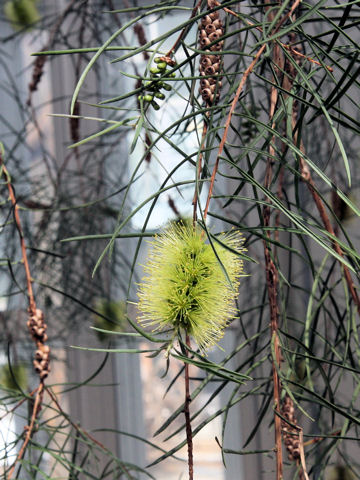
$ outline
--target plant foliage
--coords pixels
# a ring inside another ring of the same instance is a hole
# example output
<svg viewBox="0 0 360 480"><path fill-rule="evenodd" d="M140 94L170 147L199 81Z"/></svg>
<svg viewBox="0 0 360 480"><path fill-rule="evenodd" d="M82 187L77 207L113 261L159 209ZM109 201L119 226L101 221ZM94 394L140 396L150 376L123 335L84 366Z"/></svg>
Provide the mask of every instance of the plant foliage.
<svg viewBox="0 0 360 480"><path fill-rule="evenodd" d="M200 374L191 383L191 419L194 437L210 422L222 418L222 437L217 440L225 463L237 455L256 466L255 478L281 478L281 462L284 479L300 478L323 479L360 478L360 464L356 451L359 439L360 348L358 331L360 314L358 232L359 200L359 3L334 0L261 2L167 0L148 2L105 0L63 2L62 11L57 2L28 2L33 12L30 20L13 19L23 2L11 1L1 13L1 92L8 109L0 111L0 139L4 145L1 184L1 297L5 303L1 315L6 380L1 390L1 416L22 418L25 425L32 425L22 406L33 404L36 376L27 380L29 392L17 378L16 366L31 363L34 347L26 330L27 289L19 238L25 238L37 303L45 313L50 346L66 346L98 318L105 320L94 327L108 331L119 319L107 313L112 302L137 303L136 289L141 277L147 246L145 239L163 231L169 221L196 217L221 283L214 282L212 295L223 296L224 278L237 283L236 263L246 259L246 278L240 286L236 309L230 320L225 307L220 330L228 321L233 348L219 351L215 361L180 339L169 353L168 364L180 360ZM14 461L25 436L21 432L1 443L2 478L137 478L152 477L152 467L143 468L115 455L61 406L65 392L91 385L108 360L108 356L90 378L58 384L49 377L24 456ZM132 338L136 346L104 344L96 350L120 352L111 355L140 354L164 355L168 339L164 332L149 329L123 308L121 316L127 317L128 327L115 328L111 338ZM165 419L154 435L166 431L169 440L180 432L182 436L173 448L149 442L158 455L152 465L167 461L186 444L182 405ZM226 445L229 412L238 409L243 415L242 445ZM210 385L215 385L207 405L221 404L204 420L195 400ZM247 254L239 252L235 245L217 233L235 228L244 234ZM187 254L177 243L165 244L166 234L155 240L169 257ZM31 44L33 68L20 69L16 53ZM153 382L163 382L170 391L182 378L169 374ZM204 30L220 18L222 23L220 40ZM193 334L200 348L211 343L201 323L201 333ZM158 278L154 294L162 296L167 288ZM218 102L203 102L205 86ZM141 295L149 297L153 278L149 277ZM10 202L8 190L10 176L17 202ZM284 446L274 451L274 431ZM124 442L132 433L113 430ZM173 263L161 265L160 257L156 259L162 269L178 268ZM161 321L174 328L163 308ZM22 232L14 217L15 210L21 216ZM205 245L197 232L191 240ZM206 41L199 44L199 26ZM145 351L138 344L143 340L149 347Z"/></svg>

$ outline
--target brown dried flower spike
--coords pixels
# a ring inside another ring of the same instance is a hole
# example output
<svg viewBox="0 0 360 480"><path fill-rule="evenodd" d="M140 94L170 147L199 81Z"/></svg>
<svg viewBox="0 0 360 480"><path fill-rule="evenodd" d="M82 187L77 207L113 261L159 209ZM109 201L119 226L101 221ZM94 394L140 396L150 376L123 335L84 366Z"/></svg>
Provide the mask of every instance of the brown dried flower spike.
<svg viewBox="0 0 360 480"><path fill-rule="evenodd" d="M214 53L222 50L224 42L222 40L218 41L224 34L223 24L219 16L219 12L217 11L208 14L203 17L199 26L199 47L205 51L200 58L200 64L199 68L201 76L208 77L200 79L200 95L209 107L218 102L220 94L220 89L222 85L220 74L222 63L222 59L220 55ZM213 0L208 0L208 9L215 7ZM212 44L213 41L217 43Z"/></svg>
<svg viewBox="0 0 360 480"><path fill-rule="evenodd" d="M40 309L36 309L34 314L30 316L27 325L32 336L37 345L37 349L35 355L33 363L35 371L39 374L41 382L48 376L50 369L49 362L50 358L50 347L44 344L47 341L48 337L46 333L47 326L44 321L44 317L43 313Z"/></svg>
<svg viewBox="0 0 360 480"><path fill-rule="evenodd" d="M300 446L299 433L298 429L293 426L282 420L282 430L283 434L284 442L288 455L289 460L297 460L300 456ZM292 399L287 395L286 395L283 402L281 410L281 415L294 425L297 425L297 421L295 417L295 411Z"/></svg>

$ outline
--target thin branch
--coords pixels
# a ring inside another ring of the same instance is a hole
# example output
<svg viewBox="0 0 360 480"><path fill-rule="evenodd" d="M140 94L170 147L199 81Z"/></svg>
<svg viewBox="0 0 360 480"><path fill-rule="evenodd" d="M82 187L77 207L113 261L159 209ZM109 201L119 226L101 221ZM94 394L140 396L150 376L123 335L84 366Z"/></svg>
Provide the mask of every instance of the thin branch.
<svg viewBox="0 0 360 480"><path fill-rule="evenodd" d="M207 131L207 124L205 121L204 123L201 142L199 158L198 163L198 168L196 173L197 177L197 180L199 180L201 175L202 167L203 150ZM198 193L197 190L198 186L197 182L195 182L195 186L194 195L192 203L193 207L193 224L195 225L197 218Z"/></svg>
<svg viewBox="0 0 360 480"><path fill-rule="evenodd" d="M86 437L92 442L101 448L104 452L109 453L112 455L114 454L105 446L98 440L85 430L77 424L73 422L69 416L62 408L55 395L48 386L45 390L55 404L62 416L68 420L71 425L77 432ZM130 478L132 477L127 469L122 463L121 466Z"/></svg>
<svg viewBox="0 0 360 480"><path fill-rule="evenodd" d="M29 306L29 313L34 315L36 311L36 304L33 291L32 285L32 281L27 253L25 240L21 223L19 215L19 209L12 184L10 175L3 161L2 155L0 152L0 169L4 176L7 186L11 203L12 203L16 227L18 231L23 262L25 270L27 287Z"/></svg>
<svg viewBox="0 0 360 480"><path fill-rule="evenodd" d="M11 177L4 162L0 151L0 171L4 177L8 188L9 196L13 209L16 227L19 235L22 258L25 270L26 281L29 306L28 310L29 314L29 319L27 323L30 334L35 342L37 349L35 354L35 358L33 363L36 371L39 375L39 385L37 389L30 422L26 429L25 439L15 460L8 473L7 479L11 480L17 464L23 457L26 451L26 448L34 432L34 426L38 415L41 409L42 400L43 396L44 382L49 372L50 348L45 343L47 339L46 328L42 311L37 308L32 286L32 281L27 253L27 249L19 213L19 209L14 189L11 182Z"/></svg>
<svg viewBox="0 0 360 480"><path fill-rule="evenodd" d="M280 413L281 390L281 386L276 365L280 365L281 359L278 333L279 323L279 311L277 301L278 277L277 269L271 257L269 247L265 238L263 242L264 248L267 290L269 299L270 317L270 325L271 337L274 344L275 359L273 359L272 367L273 385L274 412L275 435L276 469L276 479L281 480L283 476L282 440L281 427L281 417L276 413ZM274 135L269 143L269 154L267 158L264 186L266 189L270 189L272 178L272 173L275 151L274 145L275 139ZM278 99L278 91L276 87L272 87L270 95L270 106L269 119L272 124L272 128L276 128L273 119ZM270 213L269 198L265 198L266 204L263 208L263 218L264 226L266 229L265 234L269 240L271 235L269 230L266 228L270 226ZM275 43L273 53L276 74L283 69L283 61L279 46Z"/></svg>
<svg viewBox="0 0 360 480"><path fill-rule="evenodd" d="M306 60L319 66L323 66L322 65L321 63L306 55L305 55L294 48L290 45L279 42L282 47L289 50L292 54L300 57ZM328 71L333 72L333 68L325 65L325 67Z"/></svg>
<svg viewBox="0 0 360 480"><path fill-rule="evenodd" d="M313 438L303 443L304 446L309 446L323 441L328 439L330 437L336 437L340 435L341 433L341 429L339 429L331 433L327 436L322 436L324 437L318 436Z"/></svg>
<svg viewBox="0 0 360 480"><path fill-rule="evenodd" d="M26 103L29 107L32 106L32 95L37 89L43 73L44 66L46 62L48 57L46 54L35 59L33 68L32 79L29 85L29 91L28 98ZM79 0L71 0L60 16L50 32L49 39L41 51L46 51L50 49L53 42L57 33L61 27L65 19L72 9L75 4Z"/></svg>
<svg viewBox="0 0 360 480"><path fill-rule="evenodd" d="M186 361L185 366L185 399L184 410L186 426L186 434L188 453L188 460L189 480L193 480L193 450L192 431L190 415L190 404L191 400L189 380L189 365ZM186 335L186 343L187 347L191 348L190 337L188 333ZM188 358L188 352L187 348L185 354Z"/></svg>
<svg viewBox="0 0 360 480"><path fill-rule="evenodd" d="M28 400L28 397L24 397L17 403L16 403L14 407L9 410L0 417L0 423L8 414L12 413L19 407L27 400ZM32 396L37 392L38 388L38 387L31 392L30 392L27 394L31 397Z"/></svg>
<svg viewBox="0 0 360 480"><path fill-rule="evenodd" d="M284 43L277 40L278 43L283 47L289 50L295 55L299 56L302 58L306 59L306 60L319 66L323 66L322 65L321 63L306 55L300 52L290 45ZM260 26L256 25L247 19L241 18L242 22L243 20L247 25L252 26L258 30L258 31L263 32L263 30ZM235 12L227 7L222 7L225 12L230 14L238 19L239 19L239 15ZM333 72L333 68L329 66L324 66L331 72ZM216 5L218 6L222 5L216 0L214 0Z"/></svg>
<svg viewBox="0 0 360 480"><path fill-rule="evenodd" d="M242 78L237 89L236 93L231 105L230 111L226 120L224 133L220 142L217 155L210 182L209 190L205 208L204 213L204 219L206 219L207 214L215 180L216 175L218 168L220 157L222 153L227 137L229 128L231 123L232 116L235 110L238 100L248 78L256 64L260 58L266 47L265 43L258 51L255 56L253 60L249 66L244 73Z"/></svg>
<svg viewBox="0 0 360 480"><path fill-rule="evenodd" d="M146 45L147 41L144 28L142 24L138 22L133 26L133 30L135 34L137 37L138 41L141 46ZM114 16L115 20L116 21L119 28L120 29L122 25L116 12L114 12ZM148 52L145 49L143 52L143 57L145 61L149 60L150 56ZM109 5L111 9L111 10L115 11L116 10L113 4L113 0L108 0ZM131 8L129 3L128 0L124 0L124 4L126 8L130 9ZM135 18L135 14L131 10L130 14L131 18ZM133 62L133 64L134 65L136 70L136 66Z"/></svg>
<svg viewBox="0 0 360 480"><path fill-rule="evenodd" d="M33 406L32 414L30 424L25 427L25 439L13 464L11 467L7 476L7 480L11 479L14 473L17 463L23 458L26 451L27 446L34 432L34 428L36 419L41 407L43 396L44 384L41 380L36 393L35 400Z"/></svg>
<svg viewBox="0 0 360 480"><path fill-rule="evenodd" d="M227 138L228 132L231 122L232 116L234 112L240 96L241 92L242 92L247 79L257 63L265 49L267 45L265 42L260 48L249 66L244 73L242 78L237 89L236 93L231 105L230 111L227 118L225 125L224 133L221 140L219 147L217 156L211 177L208 195L204 212L204 219L206 219L210 201L212 194L214 183L218 168L220 156L223 150ZM289 11L281 18L276 26L273 31L272 34L276 33L280 28L283 23L289 18L299 5L301 2L301 0L296 0Z"/></svg>
<svg viewBox="0 0 360 480"><path fill-rule="evenodd" d="M299 155L300 172L303 180L306 184L312 196L323 224L328 233L333 237L332 246L335 252L344 259L344 254L339 244L336 240L337 236L332 226L324 205L317 191L315 183L312 178L310 170L304 157ZM355 304L359 315L360 315L360 299L356 290L349 270L347 266L341 263L340 264L343 270L348 289ZM292 119L292 125L294 140L294 144L297 145L298 141L298 135L296 127L296 118L294 113ZM300 140L299 150L305 155L305 149L302 140Z"/></svg>
<svg viewBox="0 0 360 480"><path fill-rule="evenodd" d="M297 426L297 427L299 431L299 438L300 458L300 463L302 468L302 472L305 479L305 480L309 480L309 478L307 472L305 457L304 449L303 430L301 427Z"/></svg>
<svg viewBox="0 0 360 480"><path fill-rule="evenodd" d="M165 56L171 58L174 53L180 44L189 26L185 26L187 27L184 27L179 36L172 47L170 49ZM199 0L198 2L193 9L190 17L189 20L194 17L201 4L202 0Z"/></svg>

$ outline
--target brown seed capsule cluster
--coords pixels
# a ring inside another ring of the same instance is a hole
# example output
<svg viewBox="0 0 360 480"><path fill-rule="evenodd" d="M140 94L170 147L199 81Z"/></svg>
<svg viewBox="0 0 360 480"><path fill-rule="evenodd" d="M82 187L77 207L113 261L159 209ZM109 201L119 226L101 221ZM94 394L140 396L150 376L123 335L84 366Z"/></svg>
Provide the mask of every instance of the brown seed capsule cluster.
<svg viewBox="0 0 360 480"><path fill-rule="evenodd" d="M35 353L35 358L33 362L35 370L39 375L40 379L43 380L48 376L50 369L49 365L50 353L50 347L44 344L47 341L48 337L46 333L47 326L44 321L44 317L43 313L40 309L36 309L35 314L30 316L27 325L32 336L37 345L37 349Z"/></svg>
<svg viewBox="0 0 360 480"><path fill-rule="evenodd" d="M223 24L219 16L218 11L207 14L203 17L199 26L199 46L204 52L200 58L200 64L199 68L201 76L211 76L208 78L202 78L200 81L200 94L208 106L218 103L220 93L220 89L222 85L220 74L222 62L221 56L215 53L221 51L224 43L222 40L218 41L224 34ZM211 8L214 6L211 1L208 1L208 7ZM212 44L213 41L217 43Z"/></svg>
<svg viewBox="0 0 360 480"><path fill-rule="evenodd" d="M284 441L285 446L287 450L289 460L295 460L299 459L300 455L300 449L299 430L282 420L282 429ZM281 415L285 418L291 423L295 425L298 423L295 417L295 410L292 399L287 395L286 395L283 402L281 410Z"/></svg>
<svg viewBox="0 0 360 480"><path fill-rule="evenodd" d="M27 101L27 105L30 106L31 104L31 99L32 93L36 91L40 82L42 76L44 72L44 66L47 60L47 55L43 55L37 57L34 63L31 82L30 82L28 87L29 91L29 95Z"/></svg>
<svg viewBox="0 0 360 480"><path fill-rule="evenodd" d="M29 87L29 91L32 92L37 90L39 84L44 71L44 66L46 62L47 58L47 55L41 55L36 58L33 69L31 83L30 81Z"/></svg>
<svg viewBox="0 0 360 480"><path fill-rule="evenodd" d="M80 123L79 118L76 118L81 115L80 107L80 103L79 102L75 102L74 110L73 113L74 117L69 118L70 131L71 139L73 143L77 143L80 139L80 134L79 129Z"/></svg>

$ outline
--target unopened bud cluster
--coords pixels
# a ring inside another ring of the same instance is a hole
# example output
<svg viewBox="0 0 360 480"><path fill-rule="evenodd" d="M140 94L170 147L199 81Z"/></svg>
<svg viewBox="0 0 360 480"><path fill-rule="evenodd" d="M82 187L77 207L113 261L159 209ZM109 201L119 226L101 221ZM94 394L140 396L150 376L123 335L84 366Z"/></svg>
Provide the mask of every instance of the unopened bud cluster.
<svg viewBox="0 0 360 480"><path fill-rule="evenodd" d="M170 78L175 77L175 73L174 73L167 69L168 66L173 67L176 63L169 57L156 57L154 60L157 66L150 68L151 80L145 84L145 88L148 93L139 96L137 100L149 103L156 110L160 110L160 106L155 100L165 100L165 94L161 90L169 91L173 88L168 84L161 80L162 77L168 77Z"/></svg>
<svg viewBox="0 0 360 480"><path fill-rule="evenodd" d="M282 429L284 441L285 446L287 450L289 460L297 460L300 456L300 447L299 432L297 428L282 420ZM282 416L288 420L292 425L297 425L297 421L295 417L295 410L292 399L286 394L282 405L281 412Z"/></svg>
<svg viewBox="0 0 360 480"><path fill-rule="evenodd" d="M35 314L31 315L27 323L27 325L32 336L37 345L37 349L35 353L35 358L33 362L35 370L39 375L40 379L43 380L48 376L50 369L49 365L50 349L45 343L47 341L48 337L46 333L47 326L44 321L44 316L42 310L36 308Z"/></svg>
<svg viewBox="0 0 360 480"><path fill-rule="evenodd" d="M201 20L199 27L199 46L204 52L200 58L200 76L209 77L200 79L200 94L208 106L218 103L220 93L220 89L222 85L220 74L222 61L221 56L215 53L221 51L223 48L224 41L220 40L224 33L223 24L217 11L204 16ZM213 8L210 0L208 3L209 8Z"/></svg>

